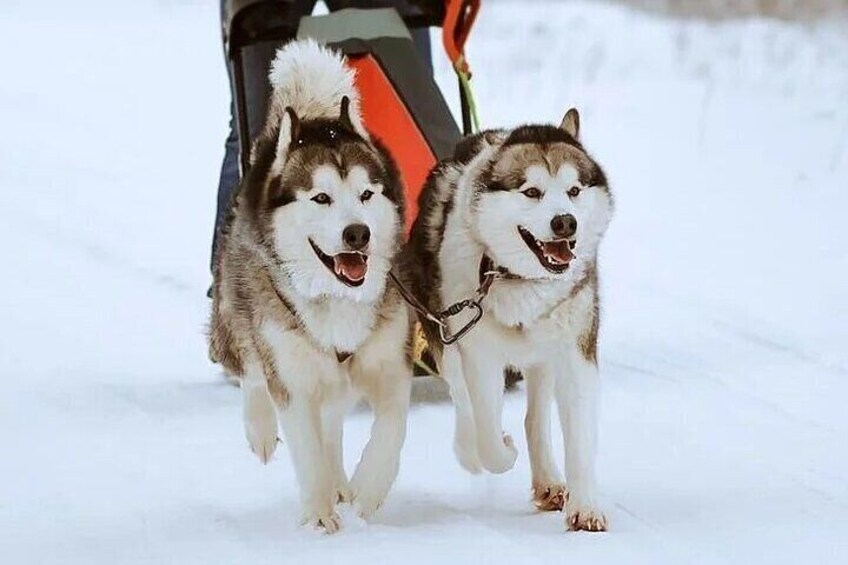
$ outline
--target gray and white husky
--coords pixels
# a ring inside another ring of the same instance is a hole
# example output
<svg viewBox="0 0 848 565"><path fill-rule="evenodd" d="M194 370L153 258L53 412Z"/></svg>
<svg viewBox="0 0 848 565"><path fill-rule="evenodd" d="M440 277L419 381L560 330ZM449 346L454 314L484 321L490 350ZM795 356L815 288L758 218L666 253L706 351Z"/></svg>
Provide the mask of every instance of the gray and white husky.
<svg viewBox="0 0 848 565"><path fill-rule="evenodd" d="M605 531L607 520L597 506L595 478L599 381L596 353L599 323L597 249L612 215L612 200L602 168L586 153L579 139L579 114L569 109L560 126L525 126L509 131L487 131L460 142L453 159L441 163L430 176L419 203L420 212L412 230L408 251L414 294L434 312L474 295L487 270L506 274L491 284L480 323L456 345L446 347L441 355L435 327L422 320L444 377L449 383L456 410L455 452L461 464L470 471L505 472L513 466L517 453L510 436L503 433L501 421L505 369L518 369L525 375L528 401L525 426L530 458L534 501L541 510L565 510L568 529ZM567 487L551 455L550 406L556 399L565 443ZM466 320L452 319L453 331Z"/></svg>
<svg viewBox="0 0 848 565"><path fill-rule="evenodd" d="M292 458L301 492L304 521L331 533L341 526L334 506L341 501L353 502L363 518L375 512L384 500L396 476L405 435L411 384L410 316L395 287L387 285L387 277L399 251L403 235L404 194L395 165L384 148L364 130L353 73L338 55L312 41L291 43L278 52L270 73L273 91L266 127L253 148L252 165L233 206L233 214L216 257L210 330L210 355L242 384L246 435L251 449L266 464L277 446L279 421ZM363 395L375 413L371 437L349 482L343 466L342 430L345 412Z"/></svg>

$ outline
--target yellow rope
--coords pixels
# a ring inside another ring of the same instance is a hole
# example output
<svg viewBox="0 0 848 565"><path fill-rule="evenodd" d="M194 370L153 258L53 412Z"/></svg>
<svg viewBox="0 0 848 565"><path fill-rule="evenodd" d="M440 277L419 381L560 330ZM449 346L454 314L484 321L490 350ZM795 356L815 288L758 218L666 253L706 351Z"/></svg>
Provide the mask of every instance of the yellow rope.
<svg viewBox="0 0 848 565"><path fill-rule="evenodd" d="M438 374L435 370L423 361L423 353L428 349L428 344L421 325L420 323L416 322L414 332L412 347L413 359L416 366L420 368L428 374L432 376L437 376Z"/></svg>
<svg viewBox="0 0 848 565"><path fill-rule="evenodd" d="M480 131L480 126L476 103L470 81L471 78L470 73L463 70L465 63L464 56L460 56L455 65L455 70L458 76L462 88L466 97L472 122L472 133L476 133Z"/></svg>

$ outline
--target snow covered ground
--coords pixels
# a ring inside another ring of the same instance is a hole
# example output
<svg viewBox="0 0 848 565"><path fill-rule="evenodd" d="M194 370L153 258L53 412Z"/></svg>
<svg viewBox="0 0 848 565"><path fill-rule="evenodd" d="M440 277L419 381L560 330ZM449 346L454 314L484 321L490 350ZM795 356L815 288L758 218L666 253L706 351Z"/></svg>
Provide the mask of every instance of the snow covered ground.
<svg viewBox="0 0 848 565"><path fill-rule="evenodd" d="M284 449L270 467L261 467L246 447L240 420L240 396L206 360L204 339L208 246L228 107L215 2L51 3L5 0L0 8L0 336L0 563L296 563L312 557L320 562L651 563L846 563L848 556L848 223L848 28L837 12L800 23L759 19L701 21L596 2L518 3L486 2L469 49L481 114L486 126L559 120L569 104L582 109L585 143L606 166L617 197L617 215L603 249L604 317L602 337L603 409L598 478L612 530L602 535L563 533L562 516L531 511L526 456L507 475L472 477L462 472L451 454L451 408L439 397L416 395L399 479L381 515L367 527L347 515L345 531L329 538L298 528L293 473ZM366 436L370 415L359 410L348 421L348 464L353 466ZM522 448L523 394L507 400L505 423ZM437 78L454 95L449 67L439 58Z"/></svg>

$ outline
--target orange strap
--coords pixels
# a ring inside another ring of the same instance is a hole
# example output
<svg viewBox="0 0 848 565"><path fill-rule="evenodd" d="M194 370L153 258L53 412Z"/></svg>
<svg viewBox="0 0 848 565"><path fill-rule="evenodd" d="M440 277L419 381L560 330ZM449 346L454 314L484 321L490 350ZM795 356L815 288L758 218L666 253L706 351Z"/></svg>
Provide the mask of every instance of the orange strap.
<svg viewBox="0 0 848 565"><path fill-rule="evenodd" d="M446 13L442 31L443 44L446 52L456 71L470 77L472 73L464 56L464 47L480 8L480 0L445 0L446 6Z"/></svg>

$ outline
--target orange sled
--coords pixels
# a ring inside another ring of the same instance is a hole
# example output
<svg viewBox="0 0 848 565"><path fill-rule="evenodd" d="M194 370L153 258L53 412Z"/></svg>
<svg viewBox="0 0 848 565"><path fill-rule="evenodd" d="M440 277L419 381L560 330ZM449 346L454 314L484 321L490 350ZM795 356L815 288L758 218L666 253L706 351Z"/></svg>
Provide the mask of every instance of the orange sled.
<svg viewBox="0 0 848 565"><path fill-rule="evenodd" d="M355 68L366 129L386 145L399 167L407 192L406 226L411 226L417 214L418 197L429 171L437 161L451 156L461 134L427 65L413 46L409 30L420 27L442 26L445 51L458 73L469 73L462 50L479 9L480 0L462 0L398 1L401 12L391 8L346 9L324 16L299 18L295 0L232 0L227 6L224 16L225 43L235 94L235 108L238 125L242 172L249 168L250 132L257 131L257 122L264 119L264 111L248 116L245 93L247 89L261 87L264 77L246 77L241 58L245 49L274 48L296 37L312 37L345 54L351 66ZM464 90L460 84L463 132L471 133L471 111ZM393 2L375 1L374 5L385 5Z"/></svg>

